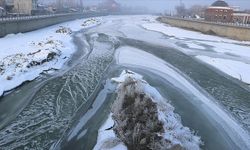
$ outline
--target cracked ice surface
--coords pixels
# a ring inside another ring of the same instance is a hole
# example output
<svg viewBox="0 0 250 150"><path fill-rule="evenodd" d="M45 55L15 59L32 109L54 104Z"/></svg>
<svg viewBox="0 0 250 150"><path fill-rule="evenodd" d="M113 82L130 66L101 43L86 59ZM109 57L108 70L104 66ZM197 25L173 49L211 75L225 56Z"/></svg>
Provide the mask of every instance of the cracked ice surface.
<svg viewBox="0 0 250 150"><path fill-rule="evenodd" d="M71 123L72 119L76 112L87 100L95 90L108 66L109 66L113 59L114 47L115 41L110 40L105 35L100 36L95 34L90 36L90 44L93 48L88 57L80 62L76 67L64 74L64 75L53 80L55 82L49 82L39 90L29 106L27 106L17 117L14 121L0 131L0 147L6 149L14 149L18 148L25 149L30 149L34 148L47 149L62 136Z"/></svg>
<svg viewBox="0 0 250 150"><path fill-rule="evenodd" d="M94 19L82 19L64 23L35 31L22 34L20 33L15 35L13 34L8 35L4 38L0 38L0 83L1 81L0 90L0 95L2 95L4 91L10 90L22 84L23 82L32 80L39 76L43 71L53 69L62 69L63 65L68 59L75 51L74 45L71 41L72 39L71 32L78 31L82 29L94 26L100 24L100 19L96 18ZM53 52L56 53L56 57L49 61L47 61L41 65L37 65L34 67L28 67L29 62L46 61L48 54ZM35 53L32 55L30 54Z"/></svg>

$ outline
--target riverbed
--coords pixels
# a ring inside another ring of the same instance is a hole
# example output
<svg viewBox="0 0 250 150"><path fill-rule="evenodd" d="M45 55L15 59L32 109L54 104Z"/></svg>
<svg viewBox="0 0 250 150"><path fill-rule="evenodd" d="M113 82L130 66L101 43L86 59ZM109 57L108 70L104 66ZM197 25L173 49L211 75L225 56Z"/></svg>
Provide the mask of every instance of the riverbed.
<svg viewBox="0 0 250 150"><path fill-rule="evenodd" d="M201 148L214 150L243 149L250 149L250 134L250 91L249 87L245 82L238 80L222 71L196 58L197 55L224 58L231 60L240 60L246 63L250 62L250 57L239 58L242 56L216 52L210 43L212 39L183 38L170 36L158 31L149 30L141 25L156 22L156 16L108 16L102 18L103 22L98 26L82 30L74 33L74 40L77 50L67 63L64 69L51 75L45 74L33 81L25 84L6 95L0 101L0 113L1 117L0 128L0 149L84 149L88 150L93 148L96 143L99 129L109 116L111 104L116 98L115 87L111 82L110 78L117 77L126 68L142 75L147 82L158 90L164 98L168 100L175 109L175 113L179 114L183 125L188 127L198 135L204 143ZM223 40L215 39L214 42L232 45L248 48L248 46L227 39ZM190 45L190 42L197 45Z"/></svg>

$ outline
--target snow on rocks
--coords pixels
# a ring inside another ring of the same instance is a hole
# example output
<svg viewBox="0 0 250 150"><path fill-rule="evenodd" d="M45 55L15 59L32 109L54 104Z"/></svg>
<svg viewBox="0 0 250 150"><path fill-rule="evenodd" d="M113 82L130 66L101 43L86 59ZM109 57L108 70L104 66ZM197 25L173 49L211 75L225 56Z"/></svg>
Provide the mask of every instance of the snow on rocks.
<svg viewBox="0 0 250 150"><path fill-rule="evenodd" d="M21 49L20 53L10 55L1 59L0 60L0 79L1 83L0 88L0 95L5 91L10 90L15 87L19 85L24 81L27 81L32 80L37 77L39 73L43 72L43 70L48 70L52 68L56 69L60 69L56 66L52 67L60 57L61 53L60 49L63 45L59 41L49 40L45 41L47 42L39 42L37 43L33 42L29 45L31 45L39 49L39 50L25 54L26 53L21 53L22 51ZM39 66L43 69L39 72ZM27 75L27 78L23 77ZM32 74L30 73L33 72Z"/></svg>
<svg viewBox="0 0 250 150"><path fill-rule="evenodd" d="M79 30L97 25L101 23L99 19L93 17L92 21L82 27L82 23L90 19L80 19L45 28L27 33L11 34L3 38L0 38L0 84L0 97L6 91L8 91L20 85L24 82L33 80L37 77L43 72L51 73L47 70L56 70L62 68L64 63L66 62L75 51L75 47L72 41L72 33Z"/></svg>
<svg viewBox="0 0 250 150"><path fill-rule="evenodd" d="M180 119L179 115L173 113L174 109L160 94L156 89L150 86L147 82L142 79L142 76L133 72L127 70L123 71L120 77L111 79L113 82L118 83L117 98L112 107L112 119L114 120L115 124L113 128L113 132L115 132L116 137L122 141L129 149L153 149L151 150L160 149L182 149L193 150L200 149L201 142L200 137L196 136L189 128L183 126ZM110 143L114 139L106 138L106 142ZM98 141L96 145L101 145Z"/></svg>
<svg viewBox="0 0 250 150"><path fill-rule="evenodd" d="M81 26L85 27L88 26L92 25L93 24L99 24L102 22L98 19L94 18L90 18L90 19L85 20Z"/></svg>
<svg viewBox="0 0 250 150"><path fill-rule="evenodd" d="M56 33L70 34L72 34L72 30L69 28L63 26L59 26L61 27L57 30L56 29Z"/></svg>
<svg viewBox="0 0 250 150"><path fill-rule="evenodd" d="M116 136L113 130L109 128L112 127L114 125L114 121L112 119L112 115L110 115L107 120L102 126L99 130L98 135L97 143L94 148L93 150L127 150L127 148L122 141L118 138Z"/></svg>

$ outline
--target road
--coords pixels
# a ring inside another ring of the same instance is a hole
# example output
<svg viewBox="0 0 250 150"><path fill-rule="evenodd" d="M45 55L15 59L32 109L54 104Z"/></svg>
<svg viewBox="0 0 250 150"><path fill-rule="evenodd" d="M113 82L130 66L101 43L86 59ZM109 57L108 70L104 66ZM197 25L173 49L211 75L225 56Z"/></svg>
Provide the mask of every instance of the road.
<svg viewBox="0 0 250 150"><path fill-rule="evenodd" d="M96 27L74 33L74 42L78 50L67 64L67 69L63 70L52 76L44 75L32 82L25 84L1 99L0 104L0 112L1 116L0 129L0 145L1 149L75 149L89 149L93 148L96 142L97 134L98 130L110 113L110 106L115 99L115 88L110 82L110 78L118 76L123 69L129 69L142 75L149 84L157 88L160 92L175 108L175 112L180 115L183 124L193 130L204 142L203 149L247 149L249 141L250 121L249 122L250 106L250 88L245 84L206 64L195 58L195 54L203 54L216 57L232 59L241 59L233 56L219 54L213 51L207 51L194 49L187 53L182 50L188 47L184 44L190 40L195 41L196 39L185 40L176 38L173 43L172 37L158 32L147 30L140 25L148 22L148 16L110 16L105 18L103 23ZM133 58L131 62L127 61L123 62L124 57L132 57L136 55L123 56L128 51L132 54L139 52L138 58L144 55L140 62L134 61L137 57ZM151 59L155 60L155 64L150 67ZM156 68L163 61L162 69ZM205 48L210 49L209 44ZM250 60L246 58L246 62Z"/></svg>

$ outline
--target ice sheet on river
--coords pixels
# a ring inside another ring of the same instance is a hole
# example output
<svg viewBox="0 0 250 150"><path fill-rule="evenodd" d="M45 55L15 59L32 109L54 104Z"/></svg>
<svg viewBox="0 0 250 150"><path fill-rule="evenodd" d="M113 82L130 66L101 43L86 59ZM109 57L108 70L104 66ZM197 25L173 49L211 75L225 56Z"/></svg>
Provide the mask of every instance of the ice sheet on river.
<svg viewBox="0 0 250 150"><path fill-rule="evenodd" d="M113 59L116 42L104 35L94 34L88 34L89 42L85 41L87 50L84 52L83 57L80 57L76 65L61 76L57 76L44 84L36 93L32 98L27 106L19 113L13 115L18 115L0 130L0 149L49 149L52 144L62 137L62 136L70 126L73 120L72 119L81 106L85 104L96 90L100 83L100 81ZM91 50L87 49L92 46Z"/></svg>
<svg viewBox="0 0 250 150"><path fill-rule="evenodd" d="M250 84L250 64L245 63L238 61L231 60L227 59L215 58L204 56L195 56L202 61L203 61L211 65L229 75L243 82Z"/></svg>
<svg viewBox="0 0 250 150"><path fill-rule="evenodd" d="M207 35L199 32L182 29L158 22L150 22L142 24L145 29L162 33L167 36L172 37L176 48L186 53L187 54L197 56L200 60L213 66L225 73L231 76L249 84L249 77L246 76L250 69L250 65L248 65L250 62L250 48L249 46L250 42L244 41L238 41L229 39L222 37L211 35Z"/></svg>
<svg viewBox="0 0 250 150"><path fill-rule="evenodd" d="M241 126L237 121L229 115L224 110L221 106L217 104L206 94L199 90L199 86L198 88L196 84L195 86L192 81L173 66L169 64L163 60L151 54L136 48L125 46L126 47L121 47L117 50L116 55L116 60L118 64L126 66L143 68L160 76L167 80L178 88L182 89L197 98L194 103L198 103L197 109L202 109L202 112L210 117L211 121L217 124L216 126L222 131L221 129L234 141L235 141L237 145L243 149L250 147L249 143L250 139L248 132L243 128Z"/></svg>
<svg viewBox="0 0 250 150"><path fill-rule="evenodd" d="M155 20L150 20L151 16L108 16L103 18L105 23L88 31L95 34L84 33L90 40L90 44L95 48L87 60L83 61L80 65L60 78L48 83L37 92L33 100L9 125L0 131L0 147L4 149L26 148L29 149L35 148L40 149L49 148L53 143L63 135L64 131L68 128L71 120L76 110L87 101L89 96L95 91L96 85L102 77L106 67L113 61L113 48L107 50L115 44L107 44L111 41L104 35L109 35L116 38L124 37L133 41L135 45L141 41L147 42L156 46L162 46L167 49L175 40L181 43L187 41L194 44L198 44L205 41L209 46L208 41L197 39L193 41L187 38L183 38L167 37L159 33L146 30L141 28L141 24L148 23L155 23ZM218 125L217 129L234 141L237 141L236 145L242 149L249 149L249 134L233 119L215 103L195 86L182 72L161 59L142 50L129 47L121 47L117 52L116 56L118 64L122 66L128 66L132 69L137 67L148 72L155 74L174 85L182 91L189 93L193 98L190 103L198 103L198 107L193 109L202 110L199 112L208 115L206 119ZM34 32L18 35L23 39L28 40ZM39 32L35 39L42 36L47 30L47 28ZM227 49L228 43L233 44L229 41L224 41L223 50ZM191 47L197 49L201 49L199 46L189 45ZM70 26L71 31L77 31L74 27ZM70 24L66 23L63 27L69 27ZM68 36L67 32L66 34L58 34L61 36ZM241 55L248 51L243 50ZM222 53L224 58L226 51ZM17 36L16 39L13 43L18 41ZM0 40L2 47L2 41L6 38ZM236 57L241 60L243 57ZM236 58L232 56L230 51L230 57ZM214 55L219 56L215 53L211 53ZM78 24L76 28L82 25ZM81 135L86 134L83 131ZM9 35L6 39L11 38ZM139 48L143 48L143 44ZM7 52L15 52L10 50ZM178 49L170 49L174 51ZM107 54L103 55L104 51ZM84 38L86 36L80 36ZM54 31L58 29L57 27Z"/></svg>
<svg viewBox="0 0 250 150"><path fill-rule="evenodd" d="M206 41L209 40L213 41L222 42L220 41L231 43L248 43L249 45L249 42L241 42L225 38L217 36L204 34L200 32L187 30L176 27L170 26L170 25L158 22L150 22L142 25L143 28L150 30L160 32L169 36L176 37L174 38L193 39L202 40Z"/></svg>

